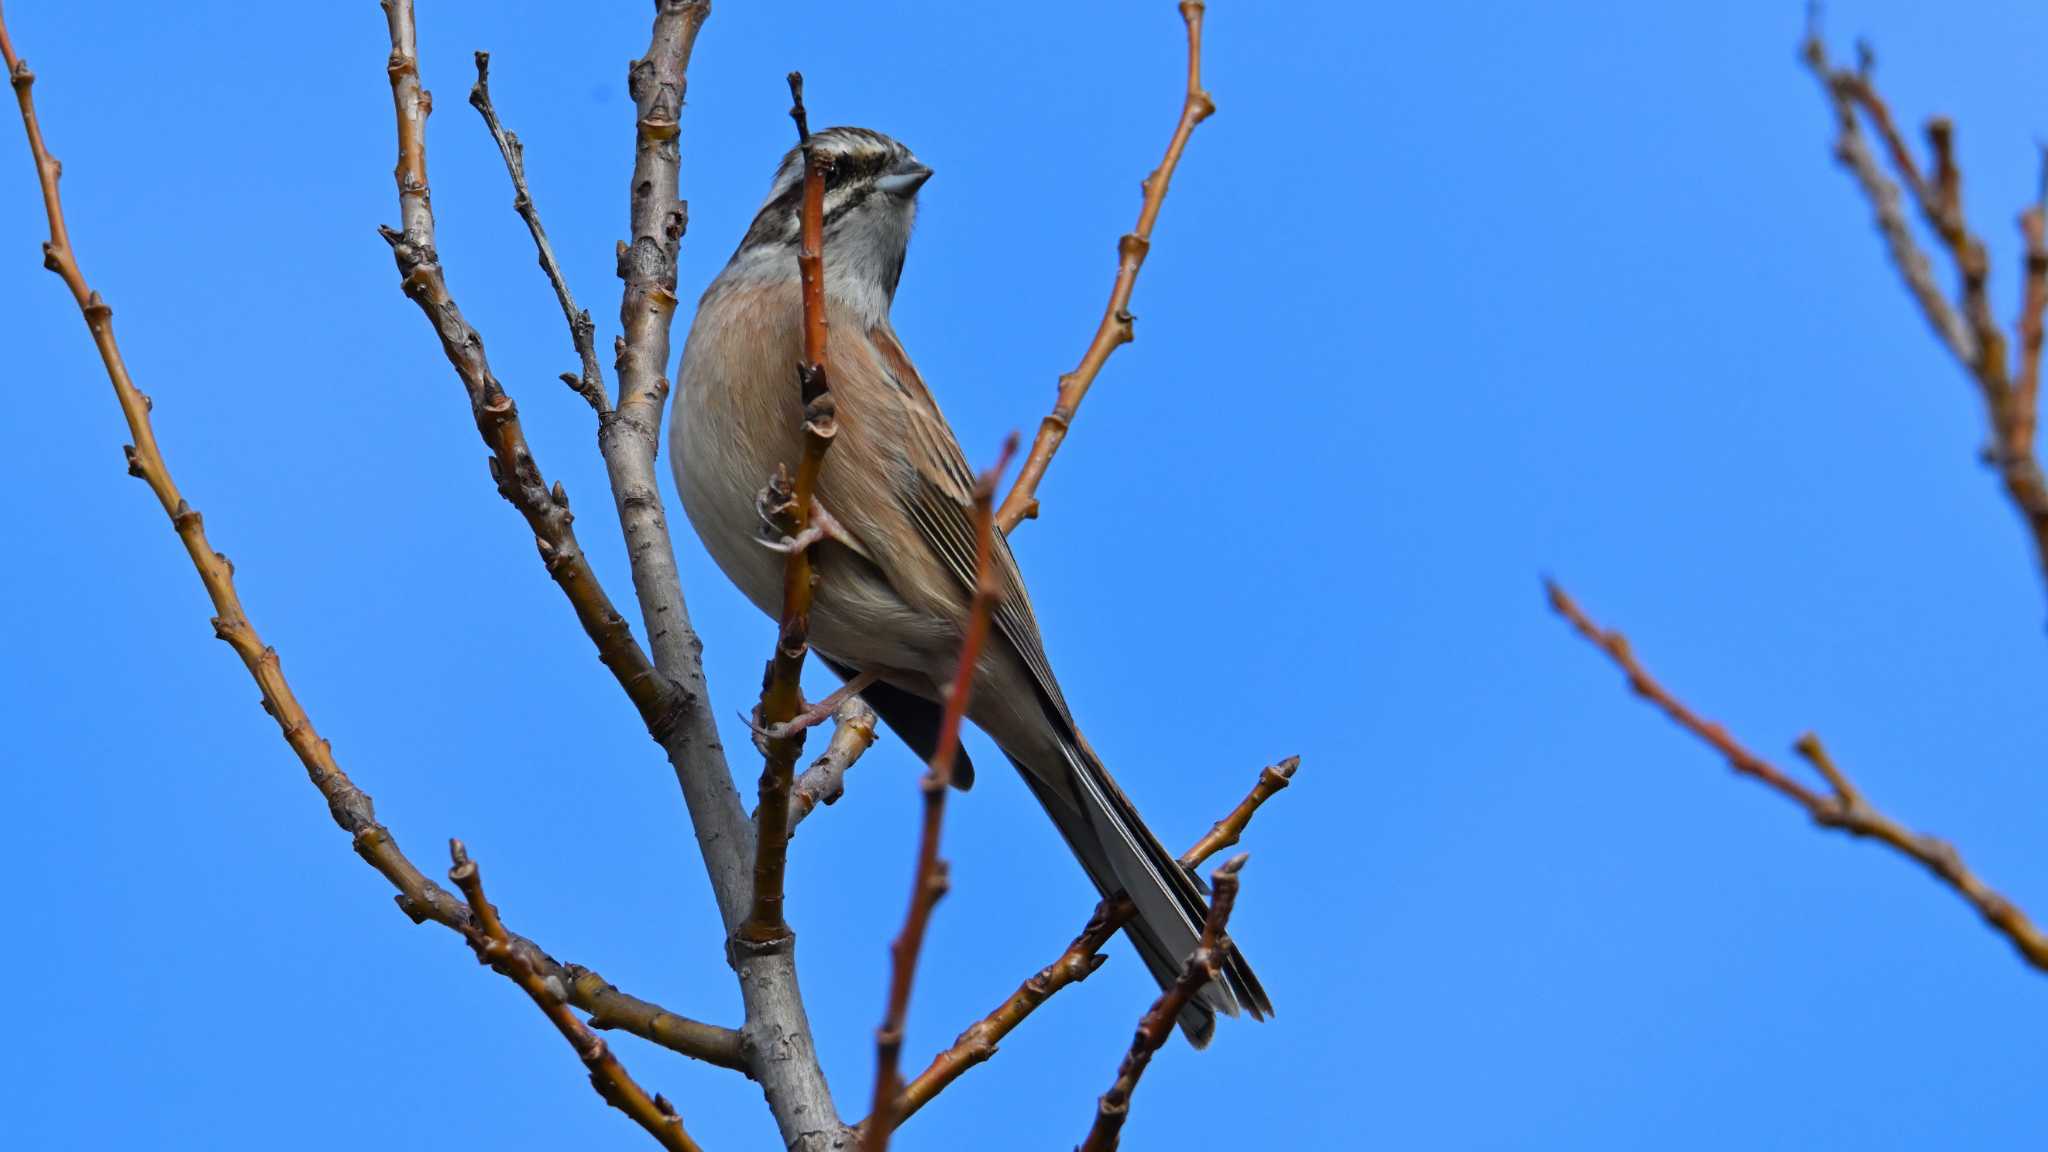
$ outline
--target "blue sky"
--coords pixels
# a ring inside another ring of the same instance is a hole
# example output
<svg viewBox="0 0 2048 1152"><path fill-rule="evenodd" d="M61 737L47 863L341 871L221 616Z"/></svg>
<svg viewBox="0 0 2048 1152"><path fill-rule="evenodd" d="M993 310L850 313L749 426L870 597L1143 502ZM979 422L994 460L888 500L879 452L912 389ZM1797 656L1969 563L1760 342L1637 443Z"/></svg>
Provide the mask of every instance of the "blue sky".
<svg viewBox="0 0 2048 1152"><path fill-rule="evenodd" d="M1105 372L1017 542L1056 667L1088 735L1170 843L1202 832L1273 758L1302 754L1299 782L1259 818L1235 929L1281 1014L1163 1054L1140 1089L1128 1146L1528 1148L2021 1147L2042 1130L2048 983L1910 865L1809 825L1646 711L1542 606L1538 577L1556 574L1692 702L1769 753L1816 728L1877 804L1956 843L2009 896L2048 914L2045 598L2014 517L1973 455L1983 435L1976 397L1909 308L1849 181L1829 160L1829 115L1796 58L1799 4L1368 5L1216 3L1207 78L1220 106L1181 166L1135 301L1139 338ZM672 779L490 486L460 392L373 231L395 217L385 35L375 4L139 6L127 13L15 0L10 26L33 64L82 262L110 302L171 462L316 721L415 859L437 870L444 837L465 837L514 927L678 1011L731 1022L738 1007ZM0 1108L19 1148L641 1147L537 1013L445 931L411 926L335 829L208 623L204 596L153 501L121 471L119 417L75 310L36 257L42 230L25 150L0 127L0 302L8 332L0 452L12 475L0 785L17 995ZM974 459L1036 420L1084 343L1180 96L1182 33L1171 3L767 5L721 0L698 48L684 128L685 296L723 264L789 140L783 72L806 70L816 122L870 124L905 139L935 168L895 317ZM587 410L553 378L575 364L486 133L464 102L474 48L494 51L494 88L575 287L610 335L631 131L622 73L646 43L646 7L423 2L421 18L441 248L453 286L526 414L539 459L586 508L584 542L621 599L627 589ZM1867 35L1900 116L1955 115L1969 211L1995 252L2000 317L2015 311L2013 215L2034 186L2046 14L2036 5L1836 2L1828 15L1837 50ZM863 1100L916 820L915 764L892 742L859 765L845 800L797 837L791 888L813 1023L843 1106ZM1093 898L1016 779L989 771L947 827L955 888L936 918L906 1050L914 1065L1061 948ZM1102 973L1052 1004L900 1136L904 1149L1069 1147L1152 989L1122 944ZM769 1147L774 1134L751 1086L625 1038L617 1047L710 1149ZM680 559L733 747L770 634L684 533Z"/></svg>

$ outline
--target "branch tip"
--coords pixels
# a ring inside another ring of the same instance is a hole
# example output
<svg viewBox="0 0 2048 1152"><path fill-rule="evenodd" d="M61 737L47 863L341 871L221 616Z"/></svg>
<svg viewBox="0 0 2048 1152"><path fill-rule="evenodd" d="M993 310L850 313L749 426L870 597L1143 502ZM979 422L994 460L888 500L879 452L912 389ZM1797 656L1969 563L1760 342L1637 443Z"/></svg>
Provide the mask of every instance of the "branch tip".
<svg viewBox="0 0 2048 1152"><path fill-rule="evenodd" d="M1608 654L1636 692L1678 726L1719 754L1739 774L1754 779L1799 807L1817 824L1883 843L1902 856L1915 861L1973 907L2036 968L2048 973L2048 938L2022 912L1969 871L1953 848L1933 838L1914 833L1868 805L1816 736L1808 732L1795 743L1795 748L1830 785L1825 795L1799 782L1736 740L1721 725L1703 718L1671 693L1642 666L1618 633L1603 629L1560 593L1560 610L1578 633Z"/></svg>
<svg viewBox="0 0 2048 1152"><path fill-rule="evenodd" d="M1201 84L1202 27L1205 5L1199 0L1183 0L1178 7L1186 28L1188 61L1181 113L1160 164L1141 182L1141 205L1136 227L1118 240L1118 270L1097 329L1076 368L1060 377L1053 413L1042 420L1018 476L996 512L995 524L1006 535L1039 513L1037 488L1070 427L1073 416L1113 352L1133 338L1129 305L1170 181L1193 130L1215 111L1215 102Z"/></svg>

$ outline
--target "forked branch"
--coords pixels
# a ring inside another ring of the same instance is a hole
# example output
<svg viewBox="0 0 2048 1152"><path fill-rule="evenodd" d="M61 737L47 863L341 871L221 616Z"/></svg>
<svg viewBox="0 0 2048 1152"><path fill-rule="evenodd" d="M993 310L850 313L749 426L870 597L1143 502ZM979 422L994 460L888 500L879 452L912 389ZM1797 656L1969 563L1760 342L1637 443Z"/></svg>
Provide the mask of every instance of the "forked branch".
<svg viewBox="0 0 2048 1152"><path fill-rule="evenodd" d="M477 429L492 453L488 462L499 492L526 519L547 570L565 593L600 655L638 709L651 734L662 741L673 728L681 701L641 648L590 567L577 540L567 494L560 484L549 487L530 450L514 403L491 371L480 334L467 322L449 290L436 250L435 223L427 177L425 127L433 102L420 83L413 0L384 0L392 50L388 66L396 115L399 158L396 173L403 228L379 230L394 252L404 293L420 307L467 392Z"/></svg>
<svg viewBox="0 0 2048 1152"><path fill-rule="evenodd" d="M836 713L836 727L825 751L797 778L790 795L789 829L792 834L798 824L820 805L830 806L843 795L845 775L855 761L871 747L876 739L878 718L871 707L855 695L840 705Z"/></svg>
<svg viewBox="0 0 2048 1152"><path fill-rule="evenodd" d="M523 146L517 135L502 126L489 92L489 52L479 51L474 54L478 77L469 95L469 103L478 110L499 149L515 191L514 208L528 228L537 250L538 261L553 289L564 314L581 366L580 374L563 373L561 379L588 402L602 418L611 408L595 346L595 324L587 310L579 309L543 225L526 181Z"/></svg>
<svg viewBox="0 0 2048 1152"><path fill-rule="evenodd" d="M1879 842L1920 865L1970 905L1996 931L2005 937L2031 966L2048 973L2048 939L2021 910L1975 875L1950 843L1909 830L1871 806L1824 749L1818 738L1808 733L1794 746L1826 783L1825 791L1809 786L1740 743L1720 725L1700 716L1648 674L1621 633L1600 628L1555 582L1546 585L1550 604L1579 634L1604 652L1626 676L1631 689L1672 721L1721 755L1738 774L1754 779L1803 809L1817 825Z"/></svg>
<svg viewBox="0 0 2048 1152"><path fill-rule="evenodd" d="M608 1045L580 1021L568 1006L566 988L533 965L517 947L485 895L479 869L469 858L461 840L450 840L450 880L462 891L471 913L471 925L466 934L480 962L496 969L524 990L570 1044L587 1069L593 1087L604 1100L628 1116L671 1152L700 1152L698 1145L690 1138L673 1106L660 1094L648 1095L611 1052Z"/></svg>
<svg viewBox="0 0 2048 1152"><path fill-rule="evenodd" d="M926 1105L969 1070L993 1057L1001 1041L1060 990L1087 979L1106 959L1099 953L1136 911L1128 899L1120 896L1099 902L1085 927L1055 960L1029 978L991 1012L960 1033L956 1040L932 1059L925 1070L903 1087L892 1108L898 1125ZM1197 868L1218 852L1235 844L1261 806L1289 784L1299 764L1299 757L1291 757L1263 769L1253 788L1223 820L1178 859L1184 868Z"/></svg>
<svg viewBox="0 0 2048 1152"><path fill-rule="evenodd" d="M1801 53L1828 97L1837 122L1835 157L1853 174L1876 214L1878 227L1908 289L1937 336L1974 380L1986 409L1991 434L1983 457L1997 470L2007 494L2031 534L2041 578L2048 582L2048 485L2036 453L2043 315L2048 308L2048 243L2040 199L2020 214L2019 227L2024 244L2023 293L2013 341L2008 341L1994 314L1987 288L1991 263L1985 244L1970 230L1963 209L1952 122L1940 116L1929 120L1925 130L1933 162L1926 171L1917 163L1873 82L1867 49L1855 69L1832 66L1816 29L1810 31ZM1900 182L1953 265L1960 283L1953 303L1937 284L1931 263L1916 240L1901 207ZM1865 141L1861 125L1866 119L1879 138L1894 175L1887 173Z"/></svg>
<svg viewBox="0 0 2048 1152"><path fill-rule="evenodd" d="M416 922L432 921L465 933L471 928L464 903L425 875L401 850L391 832L376 819L373 800L344 772L282 672L278 653L264 642L240 601L233 565L210 545L200 513L182 497L155 436L151 419L152 401L134 385L115 337L111 310L86 281L70 243L58 183L61 166L45 145L32 97L33 73L14 51L4 14L0 12L0 48L28 138L51 234L44 247L45 265L60 276L81 309L135 443L126 448L130 472L148 485L169 517L213 605L215 633L235 651L259 688L263 705L326 802L334 823L350 834L355 851L397 890L397 906ZM558 964L535 944L515 935L506 944L535 970L566 985L570 1002L599 1019L682 1053L727 1067L745 1070L738 1032L690 1020L620 991L587 968Z"/></svg>
<svg viewBox="0 0 2048 1152"><path fill-rule="evenodd" d="M1213 874L1211 904L1197 948L1187 960L1181 974L1162 993L1141 1020L1111 1088L1099 1099L1096 1118L1078 1152L1116 1152L1133 1094L1153 1055L1163 1046L1171 1034L1176 1018L1200 989L1218 978L1229 949L1225 931L1240 885L1238 874L1249 856L1241 854L1225 862Z"/></svg>
<svg viewBox="0 0 2048 1152"><path fill-rule="evenodd" d="M1141 207L1136 226L1118 241L1118 269L1104 314L1078 366L1060 378L1054 408L1044 417L1014 483L998 510L995 523L1002 532L1011 533L1022 521L1038 515L1037 487L1066 435L1083 399L1115 350L1134 338L1134 318L1128 309L1138 276L1149 250L1151 237L1172 177L1195 127L1216 111L1214 101L1201 84L1202 29L1205 7L1202 0L1183 0L1178 6L1186 27L1188 60L1186 90L1182 110L1162 161L1141 183Z"/></svg>

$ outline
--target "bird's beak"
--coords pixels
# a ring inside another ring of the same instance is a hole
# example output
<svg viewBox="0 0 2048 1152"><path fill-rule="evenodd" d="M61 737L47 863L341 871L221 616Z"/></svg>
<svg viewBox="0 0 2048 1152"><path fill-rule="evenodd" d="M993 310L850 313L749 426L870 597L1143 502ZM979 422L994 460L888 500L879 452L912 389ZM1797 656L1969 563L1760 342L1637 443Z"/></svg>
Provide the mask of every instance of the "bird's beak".
<svg viewBox="0 0 2048 1152"><path fill-rule="evenodd" d="M904 198L914 195L932 175L932 169L924 165L913 163L882 176L876 182L877 187L889 194Z"/></svg>

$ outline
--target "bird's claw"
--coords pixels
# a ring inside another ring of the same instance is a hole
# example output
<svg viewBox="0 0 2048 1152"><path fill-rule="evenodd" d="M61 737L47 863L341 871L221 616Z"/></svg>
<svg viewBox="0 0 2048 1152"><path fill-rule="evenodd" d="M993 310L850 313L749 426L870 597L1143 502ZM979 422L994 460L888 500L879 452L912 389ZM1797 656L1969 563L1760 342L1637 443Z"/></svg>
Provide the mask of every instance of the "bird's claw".
<svg viewBox="0 0 2048 1152"><path fill-rule="evenodd" d="M851 535L815 497L812 503L808 524L794 536L780 535L774 538L758 537L755 542L771 551L784 555L788 555L803 551L824 540L829 540L854 548L855 544ZM780 531L766 508L760 510L763 523L773 532Z"/></svg>
<svg viewBox="0 0 2048 1152"><path fill-rule="evenodd" d="M806 550L823 539L826 534L822 526L814 521L793 537L783 536L775 539L757 538L756 542L768 550L783 555L789 555Z"/></svg>
<svg viewBox="0 0 2048 1152"><path fill-rule="evenodd" d="M806 703L793 718L787 721L766 725L759 724L756 715L750 714L745 719L757 740L776 741L800 734L834 716L847 701L876 682L878 675L872 672L863 672L853 677L821 701L814 704Z"/></svg>

